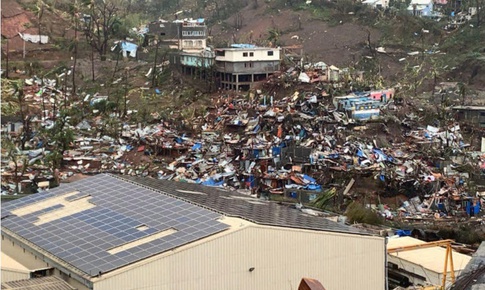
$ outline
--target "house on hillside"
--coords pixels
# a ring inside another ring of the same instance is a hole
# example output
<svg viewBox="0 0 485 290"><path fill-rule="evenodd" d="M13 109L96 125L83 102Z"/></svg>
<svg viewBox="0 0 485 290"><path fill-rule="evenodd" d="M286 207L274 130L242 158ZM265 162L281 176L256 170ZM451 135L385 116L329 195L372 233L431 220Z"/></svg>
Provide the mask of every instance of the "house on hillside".
<svg viewBox="0 0 485 290"><path fill-rule="evenodd" d="M215 63L219 81L219 87L226 89L237 90L249 90L254 82L265 80L269 76L280 69L280 48L259 47L249 44L234 44L229 48L221 48L215 50Z"/></svg>
<svg viewBox="0 0 485 290"><path fill-rule="evenodd" d="M485 128L485 106L455 106L451 108L457 121L464 122L470 126L475 127Z"/></svg>
<svg viewBox="0 0 485 290"><path fill-rule="evenodd" d="M415 16L432 16L434 12L434 1L432 0L412 0L410 4L407 9L408 12Z"/></svg>
<svg viewBox="0 0 485 290"><path fill-rule="evenodd" d="M377 9L387 9L389 6L389 1L387 0L364 0L362 3L370 6Z"/></svg>
<svg viewBox="0 0 485 290"><path fill-rule="evenodd" d="M170 48L177 49L189 53L195 53L205 49L206 48L207 32L207 27L203 18L193 19L176 20L172 22L162 20L148 24L148 36L158 38L161 43L166 45Z"/></svg>
<svg viewBox="0 0 485 290"><path fill-rule="evenodd" d="M236 192L207 187L202 185L146 178L102 174L70 183L66 183L49 191L32 195L2 204L1 234L2 238L1 259L2 283L24 285L42 281L28 278L46 276L64 290L159 289L253 289L289 289L298 284L302 277L308 276L323 282L328 289L384 290L386 281L386 243L383 237L371 235L363 230L330 220L322 216L308 214L287 205L275 202L258 200Z"/></svg>

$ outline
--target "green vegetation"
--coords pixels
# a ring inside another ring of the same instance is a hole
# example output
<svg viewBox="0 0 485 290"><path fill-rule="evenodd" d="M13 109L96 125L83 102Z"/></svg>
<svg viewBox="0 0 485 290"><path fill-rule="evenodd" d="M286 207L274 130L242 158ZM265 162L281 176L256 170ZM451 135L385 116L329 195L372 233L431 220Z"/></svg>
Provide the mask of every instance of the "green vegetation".
<svg viewBox="0 0 485 290"><path fill-rule="evenodd" d="M368 208L364 207L361 203L354 201L347 208L346 215L348 218L350 223L363 223L373 225L379 225L383 223L383 218L379 216L376 212Z"/></svg>
<svg viewBox="0 0 485 290"><path fill-rule="evenodd" d="M327 190L320 194L318 196L315 200L312 201L311 205L317 208L321 209L325 209L333 199L336 193L336 189L334 188L330 188L332 189Z"/></svg>

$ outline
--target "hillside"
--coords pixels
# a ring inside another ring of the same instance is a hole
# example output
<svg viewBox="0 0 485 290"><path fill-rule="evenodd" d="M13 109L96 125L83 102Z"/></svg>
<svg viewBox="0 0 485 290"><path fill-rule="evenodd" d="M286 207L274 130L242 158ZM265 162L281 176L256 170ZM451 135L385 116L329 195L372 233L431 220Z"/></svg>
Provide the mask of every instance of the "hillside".
<svg viewBox="0 0 485 290"><path fill-rule="evenodd" d="M224 21L220 21L214 25L211 31L215 44L229 44L235 42L249 42L264 45L292 46L301 45L307 62L316 62L321 61L341 67L356 67L369 72L369 68L379 67L379 73L387 80L389 85L394 85L403 79L403 72L406 66L420 64L423 60L407 56L413 51L429 51L437 52L431 61L440 64L438 80L463 82L480 91L485 89L485 48L481 40L485 39L485 26L475 27L475 19L453 31L447 31L443 28L448 22L445 18L438 22L400 13L376 11L359 5L342 10L326 2L320 6L303 4L296 8L274 8L273 2L265 2L256 8L250 4ZM377 47L382 47L386 53L372 53ZM277 33L277 42L271 41L275 33ZM429 86L423 90L430 90ZM430 70L428 62L426 66Z"/></svg>

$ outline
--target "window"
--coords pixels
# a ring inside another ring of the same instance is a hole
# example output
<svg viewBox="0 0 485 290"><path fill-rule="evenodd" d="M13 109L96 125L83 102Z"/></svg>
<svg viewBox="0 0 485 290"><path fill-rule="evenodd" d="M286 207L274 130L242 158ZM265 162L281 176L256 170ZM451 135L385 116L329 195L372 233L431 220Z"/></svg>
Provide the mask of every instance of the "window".
<svg viewBox="0 0 485 290"><path fill-rule="evenodd" d="M250 52L250 57L253 57L254 55L254 53L252 52Z"/></svg>
<svg viewBox="0 0 485 290"><path fill-rule="evenodd" d="M248 57L248 52L243 52L243 57Z"/></svg>
<svg viewBox="0 0 485 290"><path fill-rule="evenodd" d="M267 51L267 55L269 56L273 56L274 54L274 52L272 51Z"/></svg>
<svg viewBox="0 0 485 290"><path fill-rule="evenodd" d="M201 36L205 36L205 31L182 31L182 36L195 36L193 37Z"/></svg>
<svg viewBox="0 0 485 290"><path fill-rule="evenodd" d="M225 51L223 50L216 50L216 56L225 56Z"/></svg>
<svg viewBox="0 0 485 290"><path fill-rule="evenodd" d="M251 63L244 63L244 67L246 68L251 67L253 67L253 63L249 62Z"/></svg>

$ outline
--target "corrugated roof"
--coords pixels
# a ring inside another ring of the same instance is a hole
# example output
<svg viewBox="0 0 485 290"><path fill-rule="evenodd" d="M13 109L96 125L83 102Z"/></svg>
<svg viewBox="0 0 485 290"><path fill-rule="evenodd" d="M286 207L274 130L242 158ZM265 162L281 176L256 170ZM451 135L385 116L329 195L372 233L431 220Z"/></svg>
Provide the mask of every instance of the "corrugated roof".
<svg viewBox="0 0 485 290"><path fill-rule="evenodd" d="M326 231L360 234L369 234L362 230L338 223L322 217L306 214L290 206L270 201L261 201L245 195L216 188L196 184L179 182L149 178L125 176L120 176L119 178L131 181L190 202L216 211L228 216L242 218L258 224L276 226L297 228ZM194 194L190 192L197 192L203 194Z"/></svg>
<svg viewBox="0 0 485 290"><path fill-rule="evenodd" d="M43 277L24 280L5 282L1 283L1 289L4 290L76 290L74 288L64 281L57 277L53 276Z"/></svg>

